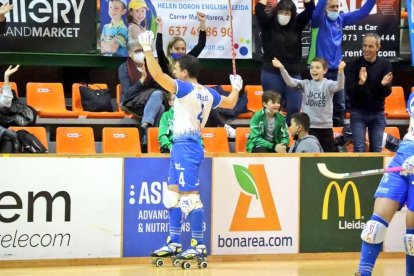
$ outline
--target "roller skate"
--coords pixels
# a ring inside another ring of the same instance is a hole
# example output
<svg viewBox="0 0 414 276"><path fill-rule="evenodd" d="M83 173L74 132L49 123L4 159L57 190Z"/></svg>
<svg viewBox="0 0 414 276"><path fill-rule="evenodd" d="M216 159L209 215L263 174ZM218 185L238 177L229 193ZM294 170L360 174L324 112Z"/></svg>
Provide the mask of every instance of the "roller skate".
<svg viewBox="0 0 414 276"><path fill-rule="evenodd" d="M182 268L186 270L191 268L191 260L195 260L198 264L198 268L202 269L207 268L208 265L207 260L207 253L206 246L203 244L195 244L198 243L194 240L192 240L191 244L194 245L190 247L185 251L173 257L173 263L176 265L181 265Z"/></svg>
<svg viewBox="0 0 414 276"><path fill-rule="evenodd" d="M167 244L156 250L152 252L150 256L152 257L152 264L156 266L156 267L160 267L164 265L165 263L165 258L170 258L172 261L174 266L176 266L180 263L173 258L177 255L181 253L182 249L182 248L181 244L177 243L172 243L168 237L167 242Z"/></svg>

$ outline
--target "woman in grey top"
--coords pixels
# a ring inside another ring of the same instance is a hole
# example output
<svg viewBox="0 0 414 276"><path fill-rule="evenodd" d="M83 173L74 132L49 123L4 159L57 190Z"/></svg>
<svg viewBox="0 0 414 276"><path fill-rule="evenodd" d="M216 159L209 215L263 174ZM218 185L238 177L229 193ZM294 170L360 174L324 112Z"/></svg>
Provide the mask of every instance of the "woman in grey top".
<svg viewBox="0 0 414 276"><path fill-rule="evenodd" d="M307 113L311 121L309 133L317 137L325 152L334 152L336 151L334 143L333 130L332 131L333 123L332 117L333 111L333 94L345 88L344 87L344 72L345 62L341 61L338 70L338 81L329 80L324 77L328 70L326 61L321 58L314 58L310 65L310 74L312 78L311 80L301 80L292 78L284 68L283 64L278 59L274 58L272 62L274 67L279 68L282 76L284 80L289 87L293 87L303 92L302 109L303 112Z"/></svg>

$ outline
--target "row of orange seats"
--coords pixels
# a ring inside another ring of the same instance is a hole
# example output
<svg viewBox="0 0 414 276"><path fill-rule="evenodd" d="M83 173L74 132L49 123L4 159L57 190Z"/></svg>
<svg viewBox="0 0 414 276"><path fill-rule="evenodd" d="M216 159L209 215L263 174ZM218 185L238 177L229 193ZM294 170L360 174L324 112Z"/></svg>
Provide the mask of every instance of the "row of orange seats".
<svg viewBox="0 0 414 276"><path fill-rule="evenodd" d="M96 154L95 142L93 129L90 127L58 127L56 130L56 153L63 154ZM123 154L138 155L142 153L138 129L131 127L122 128L120 127L105 127L102 131L102 153L113 154ZM206 152L213 153L230 153L230 148L226 130L222 127L212 128L207 127L202 129L202 136ZM250 132L250 127L236 127L235 152L240 153L245 153L247 140ZM148 144L148 153L160 153L160 146L158 142L158 128L149 128L147 140ZM25 129L33 134L48 148L48 142L45 127L10 127L14 130ZM400 134L397 127L386 127L385 132L400 140ZM335 137L342 134L342 127L333 128ZM293 144L292 138L289 145ZM389 150L383 149L383 153Z"/></svg>
<svg viewBox="0 0 414 276"><path fill-rule="evenodd" d="M61 154L97 154L96 150L93 127L58 127L56 130L56 153ZM105 127L102 131L102 153L111 154L119 154L138 155L142 153L138 128L130 127ZM202 128L202 134L206 152L230 153L230 149L225 128ZM9 127L15 131L20 129L24 129L35 135L48 149L48 139L45 127ZM148 140L148 153L160 153L160 148L158 141L158 128L149 128L147 142Z"/></svg>
<svg viewBox="0 0 414 276"><path fill-rule="evenodd" d="M120 104L121 86L119 83L116 88L116 102L117 104L115 112L92 112L84 111L81 102L80 92L79 87L83 84L75 83L72 86L72 110L67 110L66 107L63 84L61 83L44 83L30 82L26 84L26 103L37 110L39 117L48 118L78 118L79 116L89 118L117 118L132 117L120 110ZM245 90L248 100L247 107L248 111L240 115L239 118L251 118L253 113L262 108L261 96L263 92L261 85L246 85ZM107 84L101 83L91 84L89 86L96 89L104 89L108 88ZM17 86L15 82L10 82L11 86L16 92L18 94ZM231 85L222 85L223 89L227 91L231 91ZM2 86L3 82L0 82L0 86Z"/></svg>
<svg viewBox="0 0 414 276"><path fill-rule="evenodd" d="M40 117L53 118L76 118L80 116L88 118L118 118L131 117L119 109L120 103L121 86L119 83L116 88L116 100L117 106L115 112L88 112L83 110L80 97L79 86L82 84L76 83L72 85L72 111L66 110L63 85L60 83L37 83L29 82L26 86L26 99L27 103L36 109ZM385 107L386 118L391 119L410 119L406 109L404 91L401 86L393 86L391 95L386 98ZM262 98L263 90L261 85L245 85L245 91L248 100L247 105L248 111L239 115L238 119L250 119L254 113L262 108ZM91 84L92 87L104 89L108 85L103 84ZM231 85L222 85L223 89L227 91L231 91ZM18 93L16 83L12 82L10 86ZM414 91L414 86L411 90ZM346 115L349 119L349 114Z"/></svg>

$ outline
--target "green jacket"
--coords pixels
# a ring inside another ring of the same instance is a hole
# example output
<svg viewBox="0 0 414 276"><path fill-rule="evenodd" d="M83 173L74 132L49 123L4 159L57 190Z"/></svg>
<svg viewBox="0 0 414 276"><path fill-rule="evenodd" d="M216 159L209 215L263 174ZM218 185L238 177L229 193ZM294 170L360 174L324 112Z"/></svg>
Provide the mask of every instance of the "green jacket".
<svg viewBox="0 0 414 276"><path fill-rule="evenodd" d="M279 112L275 114L275 126L273 134L274 134L274 141L272 142L266 140L267 126L266 114L263 108L262 110L255 112L253 116L250 121L250 132L248 140L246 146L247 152L252 152L252 149L256 146L261 146L273 151L276 145L281 143L288 146L289 142L289 135L286 122L285 116L280 113Z"/></svg>
<svg viewBox="0 0 414 276"><path fill-rule="evenodd" d="M168 149L170 150L173 145L173 127L174 111L172 107L168 110L168 111L164 112L161 117L159 126L158 139L160 146L161 149Z"/></svg>

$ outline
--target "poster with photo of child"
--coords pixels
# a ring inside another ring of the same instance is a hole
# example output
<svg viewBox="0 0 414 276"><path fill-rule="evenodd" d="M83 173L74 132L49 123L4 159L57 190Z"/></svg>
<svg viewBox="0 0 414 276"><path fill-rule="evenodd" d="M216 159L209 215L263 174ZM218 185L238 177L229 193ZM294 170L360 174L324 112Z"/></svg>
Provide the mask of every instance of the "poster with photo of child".
<svg viewBox="0 0 414 276"><path fill-rule="evenodd" d="M100 53L105 56L116 56L127 57L128 55L127 45L129 40L137 40L138 35L146 30L152 30L155 34L157 26L155 20L157 16L156 11L151 1L152 0L100 0L100 12L101 32L99 40Z"/></svg>

